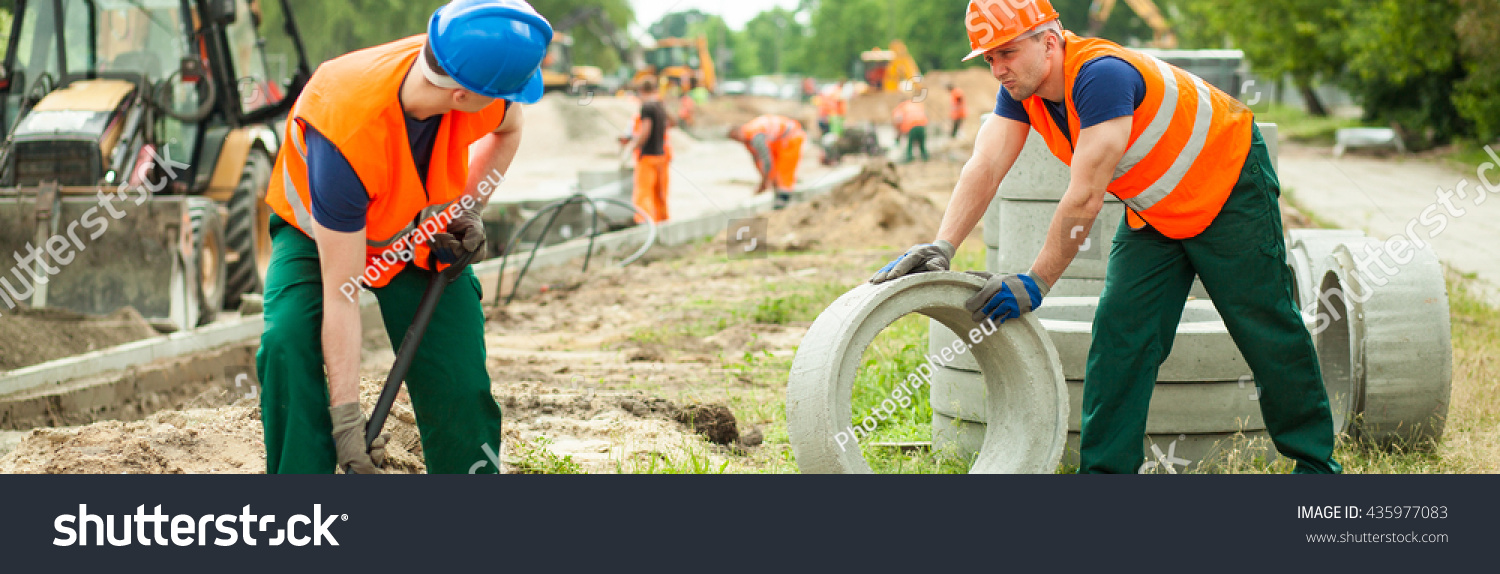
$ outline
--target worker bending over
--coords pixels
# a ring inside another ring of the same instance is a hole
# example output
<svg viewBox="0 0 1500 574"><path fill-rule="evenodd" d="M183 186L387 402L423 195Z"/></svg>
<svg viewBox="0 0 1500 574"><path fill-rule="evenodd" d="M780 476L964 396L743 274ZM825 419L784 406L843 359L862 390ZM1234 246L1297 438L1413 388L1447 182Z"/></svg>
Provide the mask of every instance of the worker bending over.
<svg viewBox="0 0 1500 574"><path fill-rule="evenodd" d="M781 209L790 202L791 194L796 182L796 173L806 133L798 122L783 116L765 115L730 130L729 137L746 145L762 178L755 193L759 194L769 190L774 185L776 191L775 208Z"/></svg>
<svg viewBox="0 0 1500 574"><path fill-rule="evenodd" d="M914 162L914 149L919 149L924 163L930 159L926 145L926 135L928 119L923 105L911 100L904 100L896 106L893 112L893 123L898 131L897 142L903 138L907 140L906 163Z"/></svg>
<svg viewBox="0 0 1500 574"><path fill-rule="evenodd" d="M465 252L481 252L485 238L479 212L509 169L521 140L521 104L538 102L543 90L539 67L553 35L549 23L522 0L455 0L434 12L426 33L345 55L320 65L291 112L266 200L275 213L270 224L273 245L265 295L265 325L257 358L268 473L329 473L348 466L359 473L377 473L384 457L384 437L368 450L359 395L362 332L357 290L362 285L375 293L391 345L398 349L435 268L430 258L449 263ZM429 473L496 472L496 464L482 464L500 449L501 412L491 393L487 368L480 284L468 268L444 292L406 381Z"/></svg>
<svg viewBox="0 0 1500 574"><path fill-rule="evenodd" d="M1101 39L1079 37L1063 29L1049 0L973 0L965 19L974 58L982 55L1004 88L999 94L995 119L981 126L972 158L966 163L934 243L916 246L871 279L878 283L913 272L947 269L955 248L970 233L1020 154L1030 128L1040 132L1053 154L1071 167L1070 183L1055 212L1044 246L1028 273L995 276L966 304L976 320L1003 321L1037 309L1079 250L1110 192L1128 207L1114 242L1094 324L1082 399L1080 472L1134 473L1142 466L1148 407L1160 364L1168 355L1194 276L1199 277L1254 375L1265 425L1280 453L1295 462L1297 473L1338 473L1343 469L1332 457L1336 436L1313 342L1294 303L1278 204L1280 187L1265 143L1247 107L1200 79L1153 57Z"/></svg>

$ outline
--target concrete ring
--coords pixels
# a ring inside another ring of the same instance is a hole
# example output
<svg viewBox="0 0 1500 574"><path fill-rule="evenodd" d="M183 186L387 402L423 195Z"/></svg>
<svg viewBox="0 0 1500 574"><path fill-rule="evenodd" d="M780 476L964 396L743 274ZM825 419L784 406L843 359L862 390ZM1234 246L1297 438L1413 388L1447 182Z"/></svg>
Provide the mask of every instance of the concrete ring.
<svg viewBox="0 0 1500 574"><path fill-rule="evenodd" d="M1146 432L1153 434L1216 433L1262 430L1266 428L1260 411L1258 391L1253 381L1241 382L1188 382L1158 383L1154 387L1149 406ZM985 423L987 402L983 378L979 373L944 368L938 370L933 377L930 405L933 411L953 418ZM1068 431L1079 432L1081 424L1083 381L1068 380L1069 408Z"/></svg>
<svg viewBox="0 0 1500 574"><path fill-rule="evenodd" d="M1144 461L1140 473L1167 473L1168 467L1174 472L1206 472L1219 470L1225 462L1248 462L1259 457L1271 462L1278 456L1266 431L1247 431L1243 433L1182 433L1148 434L1143 439ZM983 423L959 419L934 412L933 425L933 449L961 457L971 456L976 452L987 430ZM1080 433L1070 431L1061 464L1074 468L1080 464L1079 449Z"/></svg>
<svg viewBox="0 0 1500 574"><path fill-rule="evenodd" d="M1354 311L1348 315L1358 324L1350 332L1359 336L1350 342L1360 349L1351 372L1357 376L1355 409L1359 418L1355 431L1359 437L1377 442L1406 441L1441 437L1451 395L1452 357L1450 311L1442 265L1429 246L1411 250L1411 259L1391 269L1362 256L1375 250L1387 251L1385 242L1361 237L1338 246L1329 260L1336 265L1334 273L1347 294L1345 301Z"/></svg>
<svg viewBox="0 0 1500 574"><path fill-rule="evenodd" d="M1252 373L1211 301L1194 300L1186 302L1171 351L1158 370L1157 381L1162 382L1240 381ZM1059 354L1066 380L1082 380L1092 339L1093 320L1099 301L1097 297L1050 297L1032 314L1040 318ZM930 329L929 349L939 349L951 344L957 337L950 331L935 325ZM959 356L949 367L962 370L977 371L978 364L968 356Z"/></svg>
<svg viewBox="0 0 1500 574"><path fill-rule="evenodd" d="M787 390L787 429L799 468L803 473L871 473L857 444L839 444L836 435L850 428L855 372L862 363L863 352L880 331L908 313L921 313L965 334L977 329L963 303L983 286L982 278L959 272L919 273L878 285L862 284L840 297L819 315L804 337L792 364ZM1039 321L1030 315L992 328L992 333L964 344L973 344L964 350L976 356L986 378L987 393L999 399L991 402L986 418L991 421L970 473L1053 473L1063 449L1066 433L1067 393L1056 352ZM924 368L930 381L934 358L947 363L956 350L930 359L910 377L920 383Z"/></svg>

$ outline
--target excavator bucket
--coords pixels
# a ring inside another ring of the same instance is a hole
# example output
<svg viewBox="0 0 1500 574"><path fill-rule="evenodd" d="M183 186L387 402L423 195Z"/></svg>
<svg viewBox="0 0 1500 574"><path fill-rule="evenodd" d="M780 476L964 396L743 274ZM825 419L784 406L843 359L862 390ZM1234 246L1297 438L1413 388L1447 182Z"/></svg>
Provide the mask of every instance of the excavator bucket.
<svg viewBox="0 0 1500 574"><path fill-rule="evenodd" d="M62 308L94 315L109 314L129 305L162 330L188 329L198 324L194 262L191 246L192 212L196 203L213 204L203 198L179 196L152 196L143 189L127 190L87 187L63 187L45 184L37 187L0 189L0 254L6 261L0 264L0 314L18 306Z"/></svg>

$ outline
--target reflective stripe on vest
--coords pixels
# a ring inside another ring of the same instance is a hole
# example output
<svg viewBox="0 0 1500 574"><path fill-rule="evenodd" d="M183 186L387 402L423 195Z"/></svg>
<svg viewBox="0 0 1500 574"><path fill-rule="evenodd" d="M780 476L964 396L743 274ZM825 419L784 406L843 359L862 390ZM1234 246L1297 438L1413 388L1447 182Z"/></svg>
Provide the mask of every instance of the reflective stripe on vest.
<svg viewBox="0 0 1500 574"><path fill-rule="evenodd" d="M1100 57L1116 57L1140 71L1147 92L1132 116L1130 140L1107 188L1129 206L1129 224L1136 229L1148 223L1166 236L1180 239L1195 236L1212 222L1237 181L1248 152L1254 115L1242 104L1188 72L1176 68L1152 56L1101 39L1084 39L1066 32L1064 72L1069 134L1065 134L1038 95L1023 102L1032 126L1046 139L1050 152L1071 166L1075 143L1081 132L1073 92L1079 69Z"/></svg>

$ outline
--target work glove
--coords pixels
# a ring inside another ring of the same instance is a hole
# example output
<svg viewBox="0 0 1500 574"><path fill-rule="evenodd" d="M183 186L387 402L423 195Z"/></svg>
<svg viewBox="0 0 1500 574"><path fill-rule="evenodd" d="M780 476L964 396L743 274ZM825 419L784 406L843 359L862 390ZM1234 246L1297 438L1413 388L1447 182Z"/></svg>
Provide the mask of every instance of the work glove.
<svg viewBox="0 0 1500 574"><path fill-rule="evenodd" d="M988 319L1002 325L1005 320L1019 318L1021 314L1030 312L1041 306L1044 295L1050 291L1050 285L1032 273L998 275L986 272L971 271L967 273L986 279L986 283L977 293L966 301L965 306L972 314L972 320L978 324Z"/></svg>
<svg viewBox="0 0 1500 574"><path fill-rule="evenodd" d="M463 253L478 253L483 247L486 240L483 222L477 209L469 209L464 211L450 222L445 233L433 234L432 239L435 250L434 253L439 261L446 264L453 264Z"/></svg>
<svg viewBox="0 0 1500 574"><path fill-rule="evenodd" d="M382 474L380 467L385 459L384 447L388 439L388 434L379 435L366 449L366 432L367 420L358 401L331 407L330 412L333 424L333 435L336 445L338 465L339 469L350 469L357 474Z"/></svg>
<svg viewBox="0 0 1500 574"><path fill-rule="evenodd" d="M911 274L925 272L947 271L950 267L950 262L955 252L955 246L944 240L938 240L931 244L922 244L914 246L901 256L884 266L872 276L869 283L878 284Z"/></svg>

